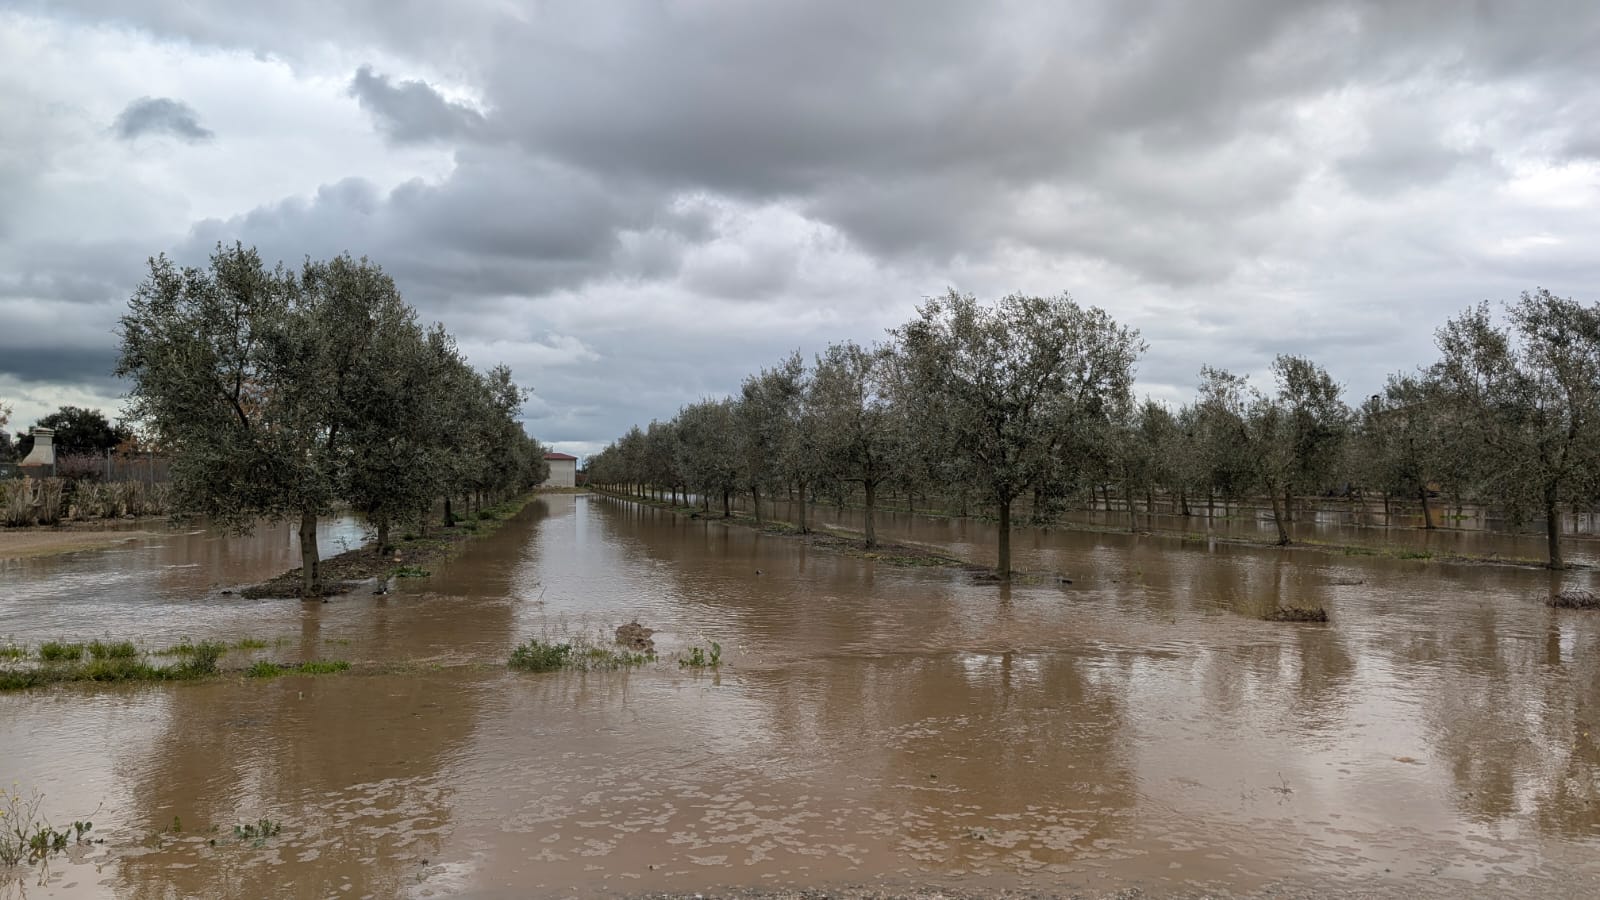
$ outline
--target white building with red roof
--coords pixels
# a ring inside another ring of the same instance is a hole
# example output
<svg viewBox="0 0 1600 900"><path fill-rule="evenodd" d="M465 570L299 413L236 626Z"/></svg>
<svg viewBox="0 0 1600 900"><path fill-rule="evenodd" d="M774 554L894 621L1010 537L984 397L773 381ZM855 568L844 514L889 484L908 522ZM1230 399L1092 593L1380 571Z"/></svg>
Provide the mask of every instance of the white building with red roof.
<svg viewBox="0 0 1600 900"><path fill-rule="evenodd" d="M570 488L576 486L577 457L559 452L545 453L544 457L549 467L549 473L547 479L542 483L541 487L561 487Z"/></svg>

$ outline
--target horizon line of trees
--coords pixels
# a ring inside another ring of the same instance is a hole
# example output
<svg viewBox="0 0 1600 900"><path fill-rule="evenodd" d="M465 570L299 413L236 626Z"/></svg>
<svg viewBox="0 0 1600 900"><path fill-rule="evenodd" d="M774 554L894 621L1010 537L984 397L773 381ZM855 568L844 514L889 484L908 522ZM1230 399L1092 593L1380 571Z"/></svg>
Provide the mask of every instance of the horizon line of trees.
<svg viewBox="0 0 1600 900"><path fill-rule="evenodd" d="M1269 388L1222 369L1203 366L1195 399L1177 406L1132 396L1135 365L1146 347L1136 331L1116 324L1102 309L1081 307L1066 294L1046 298L1011 295L987 305L954 290L919 305L916 318L889 332L889 341L864 347L848 341L831 345L808 366L798 352L744 380L738 395L684 405L672 419L634 428L588 460L590 481L634 494L655 487L698 496L705 509L719 496L726 517L732 496L748 496L759 524L764 496L797 491L800 531L807 531L807 500L859 497L865 506L865 544L875 547L878 494L886 488L991 508L999 522L998 573L1009 578L1011 518L1018 499L1028 499L1035 522L1050 522L1076 497L1120 494L1135 529L1135 498L1165 494L1186 517L1192 501L1263 499L1270 508L1280 544L1289 544L1293 500L1306 492L1413 499L1421 504L1424 528L1436 527L1428 501L1433 489L1498 510L1516 525L1544 517L1549 567L1564 568L1559 514L1600 502L1600 307L1556 296L1541 287L1506 305L1500 317L1482 302L1450 319L1436 331L1437 362L1391 376L1380 392L1351 405L1328 371L1304 356L1276 356Z"/></svg>
<svg viewBox="0 0 1600 900"><path fill-rule="evenodd" d="M170 455L174 505L181 513L202 515L241 530L257 519L299 520L304 596L321 594L316 519L345 504L375 528L377 552L387 554L392 527L416 522L424 532L435 501L443 499L446 526L453 524L452 499L464 499L471 508L537 486L548 475L543 446L526 434L518 418L527 394L503 364L480 373L468 364L440 323L424 329L390 277L374 262L342 255L326 261L307 260L299 270L265 266L255 248L217 245L206 268L178 267L164 255L153 258L120 323L121 353L115 374L131 379L126 418Z"/></svg>

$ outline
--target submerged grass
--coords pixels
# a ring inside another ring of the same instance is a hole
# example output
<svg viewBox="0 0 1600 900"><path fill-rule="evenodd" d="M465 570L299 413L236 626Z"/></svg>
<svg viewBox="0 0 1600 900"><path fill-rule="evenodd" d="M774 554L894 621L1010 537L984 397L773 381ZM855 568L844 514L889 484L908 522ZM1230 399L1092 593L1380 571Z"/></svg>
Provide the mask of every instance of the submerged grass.
<svg viewBox="0 0 1600 900"><path fill-rule="evenodd" d="M1570 589L1558 593L1547 599L1546 604L1553 608L1580 609L1600 609L1600 596L1588 590L1576 589Z"/></svg>
<svg viewBox="0 0 1600 900"><path fill-rule="evenodd" d="M86 647L81 643L66 643L51 641L41 644L38 653L40 661L49 662L59 662L80 660Z"/></svg>
<svg viewBox="0 0 1600 900"><path fill-rule="evenodd" d="M249 667L243 672L247 677L258 678L270 678L293 674L315 675L322 674L331 674L346 671L350 668L350 663L343 660L315 660L298 663L278 663L261 659Z"/></svg>
<svg viewBox="0 0 1600 900"><path fill-rule="evenodd" d="M612 671L637 667L654 660L654 654L637 652L611 647L590 638L579 636L564 642L557 642L533 638L515 648L506 664L514 670L532 672L546 672L564 669L580 671Z"/></svg>
<svg viewBox="0 0 1600 900"><path fill-rule="evenodd" d="M90 659L82 660L82 645L55 645L51 656L46 657L42 646L40 665L0 669L0 691L19 690L66 682L186 681L210 676L218 673L218 661L227 648L214 642L191 645L180 661L162 666L154 665L141 655L131 642L104 643L96 641L88 645ZM75 655L69 649L75 646L79 649ZM101 652L95 653L97 644Z"/></svg>
<svg viewBox="0 0 1600 900"><path fill-rule="evenodd" d="M139 649L130 641L104 642L98 639L91 642L86 649L95 660L130 659L139 657Z"/></svg>
<svg viewBox="0 0 1600 900"><path fill-rule="evenodd" d="M1309 607L1293 606L1279 606L1268 612L1264 617L1265 621L1282 622L1327 622L1329 618L1325 609L1320 606Z"/></svg>

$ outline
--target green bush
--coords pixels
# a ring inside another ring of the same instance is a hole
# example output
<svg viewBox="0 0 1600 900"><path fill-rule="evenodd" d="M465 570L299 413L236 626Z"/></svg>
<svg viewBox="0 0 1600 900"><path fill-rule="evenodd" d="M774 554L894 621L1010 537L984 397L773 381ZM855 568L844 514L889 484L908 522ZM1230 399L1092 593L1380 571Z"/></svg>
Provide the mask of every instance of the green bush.
<svg viewBox="0 0 1600 900"><path fill-rule="evenodd" d="M539 672L552 671L562 668L566 665L572 649L571 644L560 644L546 643L531 638L528 642L515 648L508 663L511 668L524 671Z"/></svg>
<svg viewBox="0 0 1600 900"><path fill-rule="evenodd" d="M139 653L135 645L127 640L107 643L96 639L88 645L88 651L95 660L126 659L137 657Z"/></svg>
<svg viewBox="0 0 1600 900"><path fill-rule="evenodd" d="M81 659L85 648L82 643L64 643L52 641L40 645L39 652L40 660L47 662L75 661Z"/></svg>

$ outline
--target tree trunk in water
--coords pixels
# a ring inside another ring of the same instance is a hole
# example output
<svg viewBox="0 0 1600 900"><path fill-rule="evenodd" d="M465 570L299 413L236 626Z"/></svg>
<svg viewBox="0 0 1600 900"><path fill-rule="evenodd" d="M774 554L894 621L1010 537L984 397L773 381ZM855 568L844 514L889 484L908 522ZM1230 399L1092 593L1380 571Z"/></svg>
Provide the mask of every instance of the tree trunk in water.
<svg viewBox="0 0 1600 900"><path fill-rule="evenodd" d="M453 527L455 524L455 519L452 510L452 502L451 497L447 495L444 499L444 527Z"/></svg>
<svg viewBox="0 0 1600 900"><path fill-rule="evenodd" d="M1559 514L1557 507L1557 489L1555 483L1545 485L1544 504L1547 521L1546 529L1549 560L1548 567L1554 570L1564 569L1564 560L1562 555Z"/></svg>
<svg viewBox="0 0 1600 900"><path fill-rule="evenodd" d="M1384 491L1382 496L1383 502L1384 527L1390 527L1391 523L1391 499L1388 492Z"/></svg>
<svg viewBox="0 0 1600 900"><path fill-rule="evenodd" d="M318 596L320 585L319 561L317 542L317 516L313 513L303 513L299 531L302 559L302 596L306 598Z"/></svg>
<svg viewBox="0 0 1600 900"><path fill-rule="evenodd" d="M1179 499L1182 517L1187 518L1191 517L1192 513L1188 501L1186 490L1180 490Z"/></svg>
<svg viewBox="0 0 1600 900"><path fill-rule="evenodd" d="M1011 558L1010 535L1011 525L1011 500L1007 498L1000 501L998 510L999 516L998 575L1002 581L1009 582L1010 578Z"/></svg>
<svg viewBox="0 0 1600 900"><path fill-rule="evenodd" d="M383 556L387 554L390 549L389 537L390 527L387 515L379 518L377 525L377 551L379 556Z"/></svg>
<svg viewBox="0 0 1600 900"><path fill-rule="evenodd" d="M1289 486L1284 487L1284 521L1289 522L1293 522L1293 495Z"/></svg>
<svg viewBox="0 0 1600 900"><path fill-rule="evenodd" d="M868 481L864 483L865 501L865 547L871 549L876 546L875 525L875 516L876 490L874 482Z"/></svg>
<svg viewBox="0 0 1600 900"><path fill-rule="evenodd" d="M426 537L428 533L428 522L430 511L425 505L419 511L419 536Z"/></svg>
<svg viewBox="0 0 1600 900"><path fill-rule="evenodd" d="M1271 498L1273 518L1278 532L1278 545L1282 546L1290 544L1290 539L1285 527L1279 496L1275 489L1269 488L1268 494Z"/></svg>
<svg viewBox="0 0 1600 900"><path fill-rule="evenodd" d="M730 497L730 491L724 487L722 494L723 518L731 518Z"/></svg>
<svg viewBox="0 0 1600 900"><path fill-rule="evenodd" d="M799 528L801 534L806 534L809 532L807 520L806 495L806 486L802 482L798 487Z"/></svg>
<svg viewBox="0 0 1600 900"><path fill-rule="evenodd" d="M759 487L752 487L752 501L755 520L758 527L763 524L762 517Z"/></svg>
<svg viewBox="0 0 1600 900"><path fill-rule="evenodd" d="M908 514L914 517L916 513L915 498L915 491L908 491L907 495L908 499Z"/></svg>
<svg viewBox="0 0 1600 900"><path fill-rule="evenodd" d="M1424 521L1424 528L1428 530L1433 530L1435 526L1428 500L1428 492L1426 486L1422 484L1418 490Z"/></svg>
<svg viewBox="0 0 1600 900"><path fill-rule="evenodd" d="M1125 482L1124 497L1128 519L1128 524L1129 532L1133 533L1137 532L1137 515L1134 500L1134 496L1131 483Z"/></svg>

